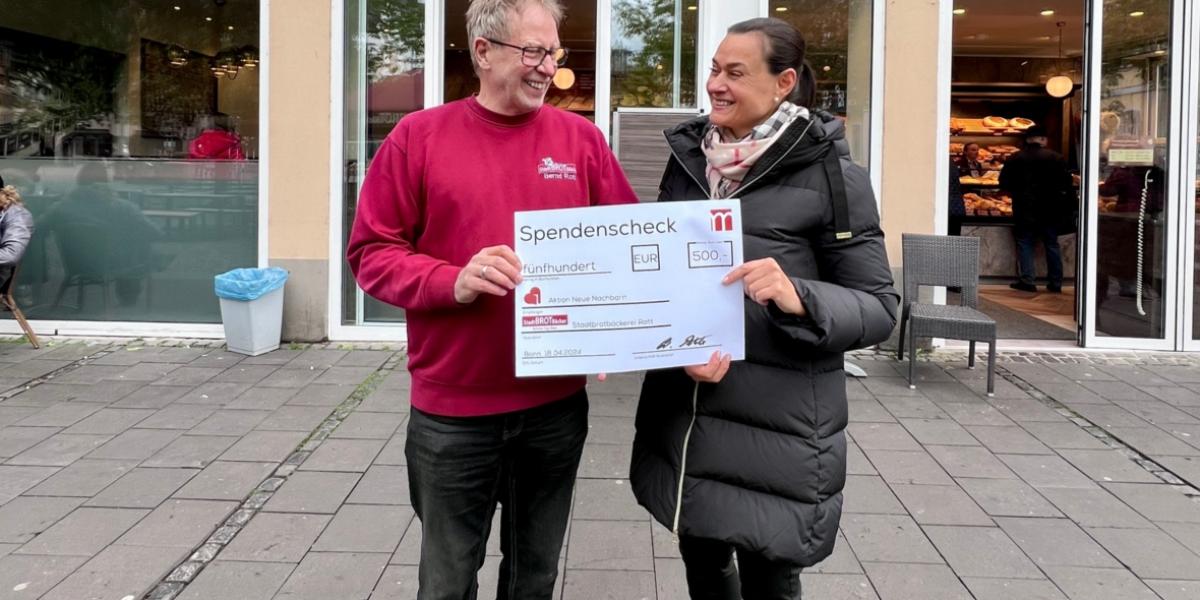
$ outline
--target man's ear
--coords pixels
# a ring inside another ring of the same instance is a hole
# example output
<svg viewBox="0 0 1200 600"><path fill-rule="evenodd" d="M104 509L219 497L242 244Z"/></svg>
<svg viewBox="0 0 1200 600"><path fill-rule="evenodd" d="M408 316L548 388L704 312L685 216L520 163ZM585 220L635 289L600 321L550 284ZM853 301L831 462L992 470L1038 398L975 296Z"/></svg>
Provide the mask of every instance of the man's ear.
<svg viewBox="0 0 1200 600"><path fill-rule="evenodd" d="M488 52L490 45L487 40L481 37L477 37L473 41L471 50L475 58L476 65L481 69L490 69L490 64L488 56Z"/></svg>

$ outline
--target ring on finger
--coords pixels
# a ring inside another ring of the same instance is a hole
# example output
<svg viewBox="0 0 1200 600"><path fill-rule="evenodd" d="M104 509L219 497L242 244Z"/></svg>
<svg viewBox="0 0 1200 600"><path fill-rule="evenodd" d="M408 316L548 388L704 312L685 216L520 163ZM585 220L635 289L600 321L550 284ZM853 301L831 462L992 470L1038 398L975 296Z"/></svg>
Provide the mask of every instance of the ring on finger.
<svg viewBox="0 0 1200 600"><path fill-rule="evenodd" d="M480 276L481 278L485 279L487 278L486 274L491 267L489 266L491 265L486 265L484 266L483 266L480 272Z"/></svg>

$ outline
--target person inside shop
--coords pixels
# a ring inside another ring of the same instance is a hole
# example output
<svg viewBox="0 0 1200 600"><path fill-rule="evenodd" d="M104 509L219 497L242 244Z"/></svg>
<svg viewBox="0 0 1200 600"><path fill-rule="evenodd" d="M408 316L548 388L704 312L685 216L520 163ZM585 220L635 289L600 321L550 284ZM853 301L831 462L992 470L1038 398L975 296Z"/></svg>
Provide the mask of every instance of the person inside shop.
<svg viewBox="0 0 1200 600"><path fill-rule="evenodd" d="M566 56L557 31L564 14L560 0L472 0L465 14L472 61L480 82L478 95L407 115L389 134L367 170L346 254L358 284L372 297L407 310L412 407L405 450L412 505L422 524L418 599L476 598L477 580L497 502L503 505L499 591L479 596L549 600L553 594L575 477L588 429L584 376L516 379L512 291L521 280L522 264L514 249L513 211L633 203L638 200L600 131L585 118L544 104L546 91ZM570 171L573 177L550 177L538 168L548 160Z"/></svg>
<svg viewBox="0 0 1200 600"><path fill-rule="evenodd" d="M978 143L972 142L964 144L962 153L958 159L957 164L957 175L960 177L966 177L981 178L988 170L983 164L980 159L980 147Z"/></svg>
<svg viewBox="0 0 1200 600"><path fill-rule="evenodd" d="M1018 280L1010 284L1011 288L1026 292L1037 292L1034 253L1036 243L1041 242L1045 249L1047 272L1047 292L1062 293L1063 265L1058 237L1070 215L1074 214L1074 197L1071 175L1063 156L1047 148L1048 140L1045 129L1038 125L1027 129L1023 148L1009 158L1000 174L999 185L1013 198L1013 223L1018 255Z"/></svg>
<svg viewBox="0 0 1200 600"><path fill-rule="evenodd" d="M965 203L959 171L960 164L951 159L949 172L948 191L949 208L948 213L948 235L955 236L961 236L962 221L966 214Z"/></svg>
<svg viewBox="0 0 1200 600"><path fill-rule="evenodd" d="M706 364L648 372L639 398L630 477L636 499L660 523L677 534L691 599L800 599L799 571L830 556L837 536L846 471L847 404L843 352L885 341L896 323L898 304L868 173L852 162L842 120L812 107L815 78L805 59L806 43L799 30L782 20L759 18L732 25L713 56L706 87L713 109L710 115L685 122L665 133L672 152L662 180L659 202L738 197L743 205L744 262L725 275L724 284L742 286L744 293L746 360L735 362L715 352Z"/></svg>
<svg viewBox="0 0 1200 600"><path fill-rule="evenodd" d="M1147 267L1154 264L1155 249L1160 242L1158 233L1160 229L1151 224L1163 210L1166 187L1165 170L1159 165L1133 165L1123 164L1113 167L1099 187L1099 194L1102 204L1098 219L1099 239L1104 241L1104 251L1098 254L1097 266L1098 276L1097 300L1100 305L1108 299L1110 284L1114 279L1118 285L1118 294L1123 297L1136 297L1138 288L1138 262L1142 263L1140 288L1144 294L1153 294L1156 287L1153 282L1155 269ZM1139 215L1143 222L1139 225Z"/></svg>
<svg viewBox="0 0 1200 600"><path fill-rule="evenodd" d="M23 204L19 193L14 186L6 185L4 179L0 176L0 287L9 280L14 270L19 264L31 240L34 229L34 218Z"/></svg>

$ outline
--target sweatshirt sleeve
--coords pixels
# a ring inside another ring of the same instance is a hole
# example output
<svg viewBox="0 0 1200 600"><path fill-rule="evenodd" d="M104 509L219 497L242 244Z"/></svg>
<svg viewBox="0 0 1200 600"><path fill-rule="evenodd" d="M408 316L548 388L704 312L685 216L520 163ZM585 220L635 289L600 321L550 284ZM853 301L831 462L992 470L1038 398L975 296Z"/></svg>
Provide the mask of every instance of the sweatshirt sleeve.
<svg viewBox="0 0 1200 600"><path fill-rule="evenodd" d="M367 294L384 302L409 310L435 310L461 306L454 298L453 288L461 268L442 260L417 252L416 246L420 236L425 208L418 175L412 172L417 166L410 163L406 151L390 136L374 158L364 180L347 249L347 259L359 285Z"/></svg>
<svg viewBox="0 0 1200 600"><path fill-rule="evenodd" d="M604 205L637 203L639 201L619 163L597 130L599 152L601 156L599 177L597 179L597 185L592 186L590 202L593 205Z"/></svg>

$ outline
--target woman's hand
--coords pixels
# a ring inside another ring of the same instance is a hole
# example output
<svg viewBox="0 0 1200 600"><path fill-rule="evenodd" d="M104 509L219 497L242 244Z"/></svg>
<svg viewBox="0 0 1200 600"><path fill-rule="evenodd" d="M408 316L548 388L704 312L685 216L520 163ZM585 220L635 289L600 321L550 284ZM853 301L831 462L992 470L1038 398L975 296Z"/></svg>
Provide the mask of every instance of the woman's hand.
<svg viewBox="0 0 1200 600"><path fill-rule="evenodd" d="M806 316L806 310L792 282L773 258L765 258L744 263L733 269L723 278L722 283L728 285L741 280L747 297L764 306L773 301L783 312L799 316Z"/></svg>
<svg viewBox="0 0 1200 600"><path fill-rule="evenodd" d="M727 354L722 355L720 351L714 351L707 364L684 367L685 372L695 381L703 383L717 383L721 381L729 369L731 361L731 356Z"/></svg>
<svg viewBox="0 0 1200 600"><path fill-rule="evenodd" d="M521 264L515 252L507 245L487 247L477 253L460 272L455 282L454 291L455 300L461 304L468 304L474 301L479 295L484 293L499 296L504 296L522 281L521 272Z"/></svg>

